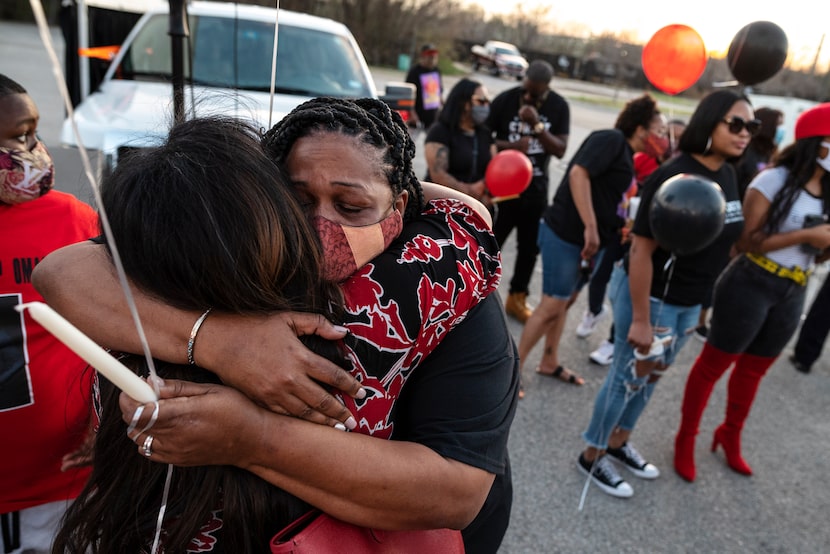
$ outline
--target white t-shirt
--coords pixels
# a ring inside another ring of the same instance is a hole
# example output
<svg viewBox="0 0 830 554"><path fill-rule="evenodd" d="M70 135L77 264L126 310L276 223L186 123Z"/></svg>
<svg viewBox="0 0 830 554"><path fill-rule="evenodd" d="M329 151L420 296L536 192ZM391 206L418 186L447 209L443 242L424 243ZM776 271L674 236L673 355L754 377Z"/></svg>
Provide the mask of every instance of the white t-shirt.
<svg viewBox="0 0 830 554"><path fill-rule="evenodd" d="M798 194L789 213L780 223L777 232L782 233L802 229L806 215L820 215L824 213L823 200L814 196L802 189ZM783 186L788 174L788 169L783 167L773 167L762 171L750 183L749 188L758 190L768 200L772 202L778 192ZM785 267L791 267L798 266L804 269L809 269L814 264L815 256L803 251L800 245L793 245L778 250L767 252L766 257Z"/></svg>

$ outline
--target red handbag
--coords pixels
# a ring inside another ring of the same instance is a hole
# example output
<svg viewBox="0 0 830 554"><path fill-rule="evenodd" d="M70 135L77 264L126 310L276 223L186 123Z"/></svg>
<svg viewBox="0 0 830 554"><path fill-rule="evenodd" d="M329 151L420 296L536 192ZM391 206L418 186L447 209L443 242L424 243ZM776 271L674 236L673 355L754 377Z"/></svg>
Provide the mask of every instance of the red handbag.
<svg viewBox="0 0 830 554"><path fill-rule="evenodd" d="M465 551L460 531L448 529L395 531L384 531L358 526L341 521L318 511L311 511L293 522L274 536L270 543L271 554L328 554L332 553L365 554L421 554L430 553L453 554L464 554Z"/></svg>

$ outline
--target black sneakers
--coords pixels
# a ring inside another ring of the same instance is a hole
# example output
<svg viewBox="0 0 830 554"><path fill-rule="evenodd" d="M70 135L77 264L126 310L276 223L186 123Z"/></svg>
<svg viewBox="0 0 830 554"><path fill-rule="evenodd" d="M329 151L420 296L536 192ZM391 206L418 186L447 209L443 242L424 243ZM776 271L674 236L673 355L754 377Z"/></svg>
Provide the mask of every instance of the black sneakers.
<svg viewBox="0 0 830 554"><path fill-rule="evenodd" d="M623 480L612 463L607 456L603 456L591 462L587 461L582 454L579 455L577 468L586 475L590 475L591 481L607 494L620 498L630 498L633 494L633 490L629 484Z"/></svg>
<svg viewBox="0 0 830 554"><path fill-rule="evenodd" d="M611 456L621 463L631 472L638 477L645 479L654 479L659 477L660 473L657 467L652 464L647 462L635 448L626 442L619 449L607 448L606 453Z"/></svg>
<svg viewBox="0 0 830 554"><path fill-rule="evenodd" d="M794 354L789 357L790 362L797 371L804 373L810 373L811 367L800 362L796 358Z"/></svg>

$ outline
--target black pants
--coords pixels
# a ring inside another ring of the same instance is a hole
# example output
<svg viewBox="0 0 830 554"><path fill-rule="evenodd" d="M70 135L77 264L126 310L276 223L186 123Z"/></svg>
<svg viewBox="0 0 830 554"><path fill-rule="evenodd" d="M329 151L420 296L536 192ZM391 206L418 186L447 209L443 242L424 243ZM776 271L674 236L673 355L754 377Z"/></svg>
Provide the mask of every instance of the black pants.
<svg viewBox="0 0 830 554"><path fill-rule="evenodd" d="M606 294L607 285L609 280L615 263L624 257L630 245L627 241L624 245L621 241L621 236L618 237L605 246L603 255L598 265L591 276L588 286L589 295L588 302L590 312L595 315L599 314L602 308Z"/></svg>
<svg viewBox="0 0 830 554"><path fill-rule="evenodd" d="M509 290L510 293L529 293L529 285L539 251L537 243L539 223L541 217L547 205L547 193L536 187L532 182L530 187L521 194L519 198L498 203L493 229L495 237L501 248L512 230L516 229L517 252Z"/></svg>
<svg viewBox="0 0 830 554"><path fill-rule="evenodd" d="M830 275L828 275L813 302L806 318L802 325L794 350L795 359L808 368L819 358L825 341L830 331Z"/></svg>

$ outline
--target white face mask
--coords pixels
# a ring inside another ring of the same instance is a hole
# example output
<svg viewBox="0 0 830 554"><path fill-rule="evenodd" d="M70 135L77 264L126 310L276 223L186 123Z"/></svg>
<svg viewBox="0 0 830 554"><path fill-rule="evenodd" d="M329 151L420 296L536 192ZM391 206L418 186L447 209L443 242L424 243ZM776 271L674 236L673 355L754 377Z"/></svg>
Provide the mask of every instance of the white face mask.
<svg viewBox="0 0 830 554"><path fill-rule="evenodd" d="M821 146L827 149L827 154L822 158L817 156L816 162L826 171L830 174L830 143L826 142L822 142Z"/></svg>

